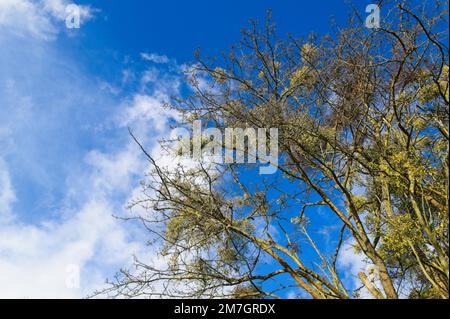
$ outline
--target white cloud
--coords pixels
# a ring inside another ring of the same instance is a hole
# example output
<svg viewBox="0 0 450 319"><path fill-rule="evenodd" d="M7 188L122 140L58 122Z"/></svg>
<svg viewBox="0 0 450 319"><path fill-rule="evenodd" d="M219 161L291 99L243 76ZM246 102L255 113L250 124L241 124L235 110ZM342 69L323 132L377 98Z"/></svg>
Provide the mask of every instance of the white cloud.
<svg viewBox="0 0 450 319"><path fill-rule="evenodd" d="M170 61L170 60L167 56L154 53L141 53L141 56L144 60L159 64L163 64L171 62Z"/></svg>
<svg viewBox="0 0 450 319"><path fill-rule="evenodd" d="M16 200L16 196L13 189L9 173L7 169L6 164L2 158L0 158L0 223L4 222L12 217L11 211L11 207L12 203ZM1 134L0 139L1 141Z"/></svg>
<svg viewBox="0 0 450 319"><path fill-rule="evenodd" d="M125 126L130 126L133 122L136 126L140 124L141 129L143 124L147 124L150 120L152 123L152 130L156 129L159 132L163 131L167 128L169 119L178 119L178 114L174 111L163 107L164 101L170 98L166 95L159 92L151 96L139 94L134 97L131 106L125 109L125 111L122 115L122 124Z"/></svg>
<svg viewBox="0 0 450 319"><path fill-rule="evenodd" d="M364 255L355 251L355 243L354 239L349 239L344 242L339 255L337 262L339 268L344 274L344 280L348 285L354 289L362 287L359 291L359 298L366 299L373 299L373 297L367 289L363 285L361 281L358 276L358 273L365 272L370 278L373 269L375 269L372 263L370 263ZM375 281L375 285L382 291L379 281L374 277Z"/></svg>
<svg viewBox="0 0 450 319"><path fill-rule="evenodd" d="M24 223L17 219L0 224L0 297L73 298L86 296L96 289L103 287L104 280L120 268L131 264L133 255L141 256L147 260L160 263L156 255L156 251L145 252L145 235L141 229L130 223L123 224L112 216L126 214L123 208L127 203L130 195L137 193L137 177L142 177L147 163L131 138L127 143L113 152L94 150L86 154L85 159L87 173L69 177L69 181L76 181L66 193L71 199L68 204L70 208L68 212L58 212L62 218L55 220L48 218L37 225ZM154 152L158 146L155 139L167 133L167 126L162 125L172 116L162 106L163 102L154 97L137 95L125 113L129 115L126 122L132 126L140 121L141 125L147 124L149 134L144 134L144 142L155 147L149 152ZM10 210L10 205L15 198L6 166L0 161L0 207ZM71 264L80 268L80 288L67 287ZM77 209L72 207L80 197L86 203ZM152 124L161 124L156 131L151 130Z"/></svg>
<svg viewBox="0 0 450 319"><path fill-rule="evenodd" d="M87 74L81 74L75 62L61 57L48 39L54 37L58 31L56 22L62 20L65 1L0 0L0 46L9 48L0 52L0 145L2 151L0 162L0 298L25 297L48 298L75 298L84 297L103 285L106 278L111 278L118 269L131 265L134 253L149 262L162 263L155 255L157 250L146 247L147 233L132 222L125 222L115 219L112 215L127 216L126 206L130 198L139 192L139 179L143 178L147 163L139 149L127 134L126 126L132 127L152 153L158 153L159 146L157 140L168 133L168 123L177 115L163 107L164 101L179 88L179 78L161 75L161 84L158 78L153 80L151 93L132 94L123 102L106 90L101 90L102 85ZM67 284L73 264L80 269L80 288L69 288ZM61 198L46 204L46 196Z"/></svg>
<svg viewBox="0 0 450 319"><path fill-rule="evenodd" d="M141 84L141 90L120 101L105 81L100 83L88 74L82 74L76 62L66 57L62 58L51 41L64 26L65 6L70 2L61 0L0 0L0 45L10 49L0 52L0 146L2 153L0 160L0 298L25 297L48 298L81 298L104 286L105 278L111 278L118 269L131 265L133 255L137 255L141 260L162 266L166 261L156 256L156 247L146 247L149 234L135 223L117 220L113 216L130 216L125 207L140 191L139 181L147 168L147 161L137 146L128 135L125 127L130 126L150 153L159 156L163 152L157 140L169 136L169 124L178 119L177 112L163 107L170 95L179 93L180 77L162 69L149 68L140 76L127 68L123 82L135 81ZM67 284L73 265L80 269L80 288L70 288ZM165 63L170 59L161 55L147 55L155 63ZM86 18L92 17L90 9L83 6L82 15ZM165 156L162 163L173 165L177 162ZM47 197L59 199L46 201Z"/></svg>
<svg viewBox="0 0 450 319"><path fill-rule="evenodd" d="M54 39L60 29L65 28L65 21L68 15L66 11L67 6L74 3L64 0L0 0L0 27L16 35L23 37L31 36L38 39L49 40ZM92 9L87 6L78 6L80 14L80 24L92 18Z"/></svg>
<svg viewBox="0 0 450 319"><path fill-rule="evenodd" d="M88 6L78 5L76 3L65 0L41 0L41 5L45 12L49 13L55 18L61 21L65 21L68 14L67 10L67 6L75 4L79 9L81 22L91 19L93 16L92 8Z"/></svg>
<svg viewBox="0 0 450 319"><path fill-rule="evenodd" d="M355 244L353 240L347 240L341 249L338 260L338 265L347 271L347 276L356 277L360 271L364 271L366 267L366 263L363 255L356 252L354 246Z"/></svg>
<svg viewBox="0 0 450 319"><path fill-rule="evenodd" d="M111 218L112 208L105 202L93 201L86 204L77 214L61 223L49 221L42 225L36 226L17 223L3 226L0 235L0 245L2 253L0 260L0 297L6 298L17 297L57 298L85 296L94 289L100 287L105 275L104 270L107 266L126 265L130 260L130 253L139 251L139 245L128 241L125 230ZM76 265L80 270L80 287L67 287L67 281L69 274L67 270L70 265ZM91 265L92 260L97 263Z"/></svg>

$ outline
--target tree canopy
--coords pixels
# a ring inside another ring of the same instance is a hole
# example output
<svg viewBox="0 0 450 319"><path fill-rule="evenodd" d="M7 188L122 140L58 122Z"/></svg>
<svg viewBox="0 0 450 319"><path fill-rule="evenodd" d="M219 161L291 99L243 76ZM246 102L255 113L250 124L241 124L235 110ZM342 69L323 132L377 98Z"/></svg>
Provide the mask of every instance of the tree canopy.
<svg viewBox="0 0 450 319"><path fill-rule="evenodd" d="M243 32L242 40L219 58L204 58L198 53L198 60L187 70L187 78L193 89L189 97L175 97L168 106L182 113L183 125L188 126L196 120L225 132L225 128L277 128L279 157L275 175L258 175L257 164L239 163L218 163L209 158L190 166L182 165L169 169L145 152L152 169L143 185L143 197L130 204L144 207L148 213L137 217L160 244L160 253L168 263L161 267L136 260L136 270L122 270L103 293L121 296L278 298L292 288L305 298L357 298L363 290L375 298L449 298L448 244L449 114L448 2L435 1L425 6L412 7L403 2L384 2L381 27L368 30L359 16L354 14L345 29L333 25L330 34L320 36L315 34L304 37L278 36L270 17L262 27L255 22ZM338 262L344 246L351 247L369 266L358 273L360 286L353 288ZM243 150L248 157L249 148L247 143ZM319 230L328 226L329 234Z"/></svg>

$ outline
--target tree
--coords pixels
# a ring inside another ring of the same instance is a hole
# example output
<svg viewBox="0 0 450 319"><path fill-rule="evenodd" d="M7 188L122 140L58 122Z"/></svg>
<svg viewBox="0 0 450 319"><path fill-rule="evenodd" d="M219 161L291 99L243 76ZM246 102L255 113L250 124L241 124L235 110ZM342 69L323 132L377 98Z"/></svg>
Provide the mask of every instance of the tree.
<svg viewBox="0 0 450 319"><path fill-rule="evenodd" d="M103 293L130 296L144 295L190 297L278 298L281 292L294 287L301 291L300 296L316 298L349 298L357 296L358 289L352 290L337 262L343 246L350 244L363 256L374 273L362 271L358 275L363 287L375 298L397 298L406 285L409 298L449 298L448 241L449 115L448 46L448 4L437 1L432 6L410 8L404 2L383 3L382 26L377 29L366 29L356 14L346 29L334 28L334 33L320 38L314 35L301 39L291 36L278 38L269 18L263 29L253 22L251 29L243 31L243 40L219 59L198 58L188 75L194 93L187 98L175 98L170 106L182 113L185 125L201 119L204 126L214 126L224 133L226 128L278 128L279 161L275 175L258 176L255 165L242 163L217 163L208 158L192 166L178 165L176 170L163 167L142 148L153 169L144 187L145 198L131 204L148 208L148 214L137 217L162 245L160 252L169 262L161 268L136 260L137 271L122 270ZM318 228L330 226L332 239L326 246ZM242 151L249 157L248 142Z"/></svg>

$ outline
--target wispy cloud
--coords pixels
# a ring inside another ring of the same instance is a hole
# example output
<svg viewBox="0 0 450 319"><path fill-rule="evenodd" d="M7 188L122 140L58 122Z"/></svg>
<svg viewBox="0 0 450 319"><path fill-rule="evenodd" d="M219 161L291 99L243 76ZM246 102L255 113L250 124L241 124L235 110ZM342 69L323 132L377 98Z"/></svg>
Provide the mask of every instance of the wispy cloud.
<svg viewBox="0 0 450 319"><path fill-rule="evenodd" d="M67 6L74 3L66 0L2 0L0 3L0 26L1 28L18 36L25 37L29 36L44 40L53 40L63 27L65 29L65 21L68 16ZM83 23L93 17L93 9L88 6L82 6L78 6L80 15L80 23Z"/></svg>
<svg viewBox="0 0 450 319"><path fill-rule="evenodd" d="M145 83L145 87L138 92L127 92L121 98L102 88L106 83L96 80L97 76L81 73L77 62L60 56L57 47L50 41L58 32L57 22L64 18L62 9L67 2L58 0L49 1L6 0L0 2L0 46L9 48L0 53L0 158L0 297L57 297L82 297L103 286L105 279L112 276L117 269L130 265L134 254L160 263L155 248L149 251L145 244L148 235L132 223L124 223L112 216L127 216L128 212L125 208L132 195L138 193L139 182L147 168L145 159L127 133L127 125L135 129L151 153L159 153L158 139L169 134L168 123L176 118L176 114L162 107L169 95L179 90L179 79L162 71L157 78L143 80L143 76L130 70L129 80ZM67 285L73 270L79 268L80 287Z"/></svg>
<svg viewBox="0 0 450 319"><path fill-rule="evenodd" d="M7 170L6 164L2 158L0 158L0 223L8 221L12 218L11 207L16 198L12 185L11 180L8 169ZM1 141L1 136L0 139Z"/></svg>
<svg viewBox="0 0 450 319"><path fill-rule="evenodd" d="M170 60L167 56L154 53L141 53L141 56L144 60L159 64L163 64L171 62L170 61Z"/></svg>
<svg viewBox="0 0 450 319"><path fill-rule="evenodd" d="M112 215L127 216L126 206L131 195L138 193L138 182L146 169L146 162L132 140L128 139L117 144L110 150L94 149L86 152L82 163L73 168L73 173L66 176L67 186L63 193L64 205L53 210L42 211L39 224L24 223L17 214L13 219L5 219L0 225L0 297L82 297L101 287L106 277L112 277L114 270L131 265L133 255L144 256L157 259L155 250L144 253L147 236L131 223L124 224L114 219ZM138 129L142 140L152 153L159 153L157 139L167 134L167 126L163 124L174 117L163 108L162 92L158 92L158 96L137 95L132 98L130 104L117 114L118 121L115 128L126 134L123 128L125 124ZM0 211L14 215L14 201L16 197L12 184L8 167L2 162L0 166L0 182L2 191L0 195ZM67 287L70 265L76 265L80 271L80 288ZM64 162L64 155L58 159Z"/></svg>

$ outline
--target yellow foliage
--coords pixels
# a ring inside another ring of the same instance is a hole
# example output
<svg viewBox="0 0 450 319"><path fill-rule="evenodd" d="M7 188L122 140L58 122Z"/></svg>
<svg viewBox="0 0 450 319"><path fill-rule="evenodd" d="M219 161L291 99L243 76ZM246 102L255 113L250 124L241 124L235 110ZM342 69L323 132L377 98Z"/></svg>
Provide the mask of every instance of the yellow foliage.
<svg viewBox="0 0 450 319"><path fill-rule="evenodd" d="M290 86L293 87L297 86L301 84L310 84L314 79L313 73L311 68L307 66L302 66L296 70L292 75L290 82Z"/></svg>
<svg viewBox="0 0 450 319"><path fill-rule="evenodd" d="M219 67L217 67L214 69L214 73L213 75L216 81L221 84L225 83L225 82L227 79L227 72L223 69Z"/></svg>
<svg viewBox="0 0 450 319"><path fill-rule="evenodd" d="M442 92L448 101L449 97L449 65L444 65L440 79L438 80L438 84L433 81L423 86L419 89L418 96L420 102L424 104L430 102L439 96L439 94Z"/></svg>
<svg viewBox="0 0 450 319"><path fill-rule="evenodd" d="M301 49L301 53L302 59L304 63L310 63L314 61L318 56L318 51L317 47L309 43L307 43L303 45Z"/></svg>
<svg viewBox="0 0 450 319"><path fill-rule="evenodd" d="M417 243L421 241L423 237L418 227L416 226L414 221L409 214L399 214L397 215L391 216L388 220L389 225L385 234L382 239L383 246L384 250L389 251L395 257L399 258L404 255L410 253L410 249L409 242Z"/></svg>

